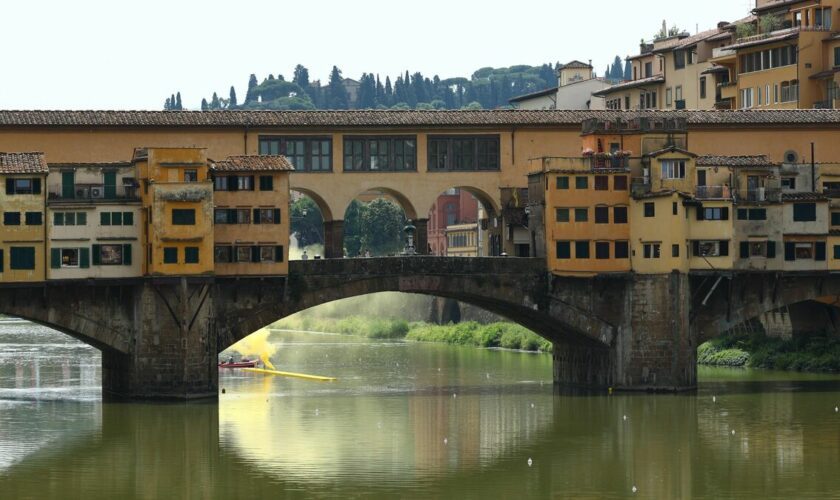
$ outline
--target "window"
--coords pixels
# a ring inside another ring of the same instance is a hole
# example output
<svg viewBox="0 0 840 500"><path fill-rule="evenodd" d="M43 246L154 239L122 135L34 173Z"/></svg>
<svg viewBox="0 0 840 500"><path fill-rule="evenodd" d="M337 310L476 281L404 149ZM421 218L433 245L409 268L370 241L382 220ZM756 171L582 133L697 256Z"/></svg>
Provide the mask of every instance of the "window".
<svg viewBox="0 0 840 500"><path fill-rule="evenodd" d="M260 191L273 191L273 180L274 180L273 176L267 175L269 176L259 176L259 187Z"/></svg>
<svg viewBox="0 0 840 500"><path fill-rule="evenodd" d="M21 217L20 212L3 212L3 221L4 225L9 226L16 226L21 224Z"/></svg>
<svg viewBox="0 0 840 500"><path fill-rule="evenodd" d="M195 209L172 209L172 225L195 225Z"/></svg>
<svg viewBox="0 0 840 500"><path fill-rule="evenodd" d="M661 175L662 179L685 179L686 173L686 164L685 160L663 160L661 163Z"/></svg>
<svg viewBox="0 0 840 500"><path fill-rule="evenodd" d="M597 260L606 260L610 258L610 242L595 242L595 252Z"/></svg>
<svg viewBox="0 0 840 500"><path fill-rule="evenodd" d="M40 194L41 192L41 179L37 178L6 178L6 195L13 195Z"/></svg>
<svg viewBox="0 0 840 500"><path fill-rule="evenodd" d="M178 264L178 251L177 247L165 247L163 250L163 260L164 264Z"/></svg>
<svg viewBox="0 0 840 500"><path fill-rule="evenodd" d="M587 222L588 220L588 209L586 208L576 208L575 211L575 222Z"/></svg>
<svg viewBox="0 0 840 500"><path fill-rule="evenodd" d="M25 212L25 221L26 225L42 225L42 212Z"/></svg>
<svg viewBox="0 0 840 500"><path fill-rule="evenodd" d="M613 208L613 222L616 224L626 224L628 221L628 207L624 206L617 206Z"/></svg>
<svg viewBox="0 0 840 500"><path fill-rule="evenodd" d="M678 203L676 202L672 202L672 215L678 215Z"/></svg>
<svg viewBox="0 0 840 500"><path fill-rule="evenodd" d="M191 183L198 182L198 171L194 169L186 169L184 172L184 182L187 183Z"/></svg>
<svg viewBox="0 0 840 500"><path fill-rule="evenodd" d="M627 176L622 175L614 176L614 191L625 191L628 189L628 185Z"/></svg>
<svg viewBox="0 0 840 500"><path fill-rule="evenodd" d="M756 93L757 99L756 99L758 107L762 105L762 89L761 87L757 87L756 89Z"/></svg>
<svg viewBox="0 0 840 500"><path fill-rule="evenodd" d="M840 225L840 212L832 212L831 215L831 224L832 226L836 226Z"/></svg>
<svg viewBox="0 0 840 500"><path fill-rule="evenodd" d="M590 259L590 243L587 239L587 241L575 241L575 259Z"/></svg>
<svg viewBox="0 0 840 500"><path fill-rule="evenodd" d="M240 246L236 248L236 262L250 262L252 255L251 247L247 246Z"/></svg>
<svg viewBox="0 0 840 500"><path fill-rule="evenodd" d="M259 252L260 262L275 262L275 248L272 246L259 246Z"/></svg>
<svg viewBox="0 0 840 500"><path fill-rule="evenodd" d="M840 46L834 48L834 61L833 65L836 67L840 67Z"/></svg>
<svg viewBox="0 0 840 500"><path fill-rule="evenodd" d="M640 92L640 109L653 109L658 106L657 101L657 95L656 91L648 91L644 90Z"/></svg>
<svg viewBox="0 0 840 500"><path fill-rule="evenodd" d="M260 155L284 155L292 164L297 172L317 172L330 171L332 167L332 139L328 137L315 137L290 136L286 137L260 137Z"/></svg>
<svg viewBox="0 0 840 500"><path fill-rule="evenodd" d="M280 224L280 209L266 209L261 208L257 209L254 209L254 216L253 220L254 224Z"/></svg>
<svg viewBox="0 0 840 500"><path fill-rule="evenodd" d="M569 177L565 176L558 176L556 179L556 189L569 189Z"/></svg>
<svg viewBox="0 0 840 500"><path fill-rule="evenodd" d="M63 249L59 249L60 263L60 268L75 268L80 266L79 258L79 249L75 248L67 248Z"/></svg>
<svg viewBox="0 0 840 500"><path fill-rule="evenodd" d="M571 259L571 243L568 241L556 241L556 259Z"/></svg>
<svg viewBox="0 0 840 500"><path fill-rule="evenodd" d="M670 87L666 89L666 105L667 107L671 107L673 103L672 88L671 89Z"/></svg>
<svg viewBox="0 0 840 500"><path fill-rule="evenodd" d="M775 247L773 242L761 241L742 241L740 244L740 258L747 258L768 257L770 258L775 257ZM770 250L771 246L774 250Z"/></svg>
<svg viewBox="0 0 840 500"><path fill-rule="evenodd" d="M218 245L214 249L214 262L219 263L232 263L232 247L228 246Z"/></svg>
<svg viewBox="0 0 840 500"><path fill-rule="evenodd" d="M229 189L228 176L217 176L213 178L214 184L214 191L228 191Z"/></svg>
<svg viewBox="0 0 840 500"><path fill-rule="evenodd" d="M672 257L677 259L680 255L680 245L678 244L672 244Z"/></svg>
<svg viewBox="0 0 840 500"><path fill-rule="evenodd" d="M85 226L87 222L87 213L83 212L54 212L53 223L56 226Z"/></svg>
<svg viewBox="0 0 840 500"><path fill-rule="evenodd" d="M748 209L744 208L740 208L737 212L737 216L738 220L762 220L760 221L767 220L766 209L762 208L754 208Z"/></svg>
<svg viewBox="0 0 840 500"><path fill-rule="evenodd" d="M9 268L12 270L35 270L35 247L12 247L9 249L10 257Z"/></svg>
<svg viewBox="0 0 840 500"><path fill-rule="evenodd" d="M816 203L795 203L793 206L793 221L798 222L807 222L816 221Z"/></svg>
<svg viewBox="0 0 840 500"><path fill-rule="evenodd" d="M416 139L413 135L408 137L344 137L344 171L416 171ZM472 151L469 155L474 155L476 151Z"/></svg>
<svg viewBox="0 0 840 500"><path fill-rule="evenodd" d="M575 178L576 184L576 189L588 189L588 177L583 176L579 176Z"/></svg>
<svg viewBox="0 0 840 500"><path fill-rule="evenodd" d="M651 62L646 62L644 65L644 78L649 78L653 76L653 72L652 67L653 69L653 63Z"/></svg>
<svg viewBox="0 0 840 500"><path fill-rule="evenodd" d="M614 244L614 250L615 258L620 259L625 259L629 258L629 242L625 241L616 241Z"/></svg>
<svg viewBox="0 0 840 500"><path fill-rule="evenodd" d="M645 202L644 205L644 217L655 217L655 203L653 202Z"/></svg>
<svg viewBox="0 0 840 500"><path fill-rule="evenodd" d="M747 73L796 64L798 59L797 46L787 46L764 50L741 55L739 61L739 73Z"/></svg>
<svg viewBox="0 0 840 500"><path fill-rule="evenodd" d="M836 260L840 260L840 245L834 245L833 249L834 253L833 258ZM0 271L2 271L2 256L0 253Z"/></svg>
<svg viewBox="0 0 840 500"><path fill-rule="evenodd" d="M705 77L701 77L700 80L700 98L704 100L707 96L707 78Z"/></svg>
<svg viewBox="0 0 840 500"><path fill-rule="evenodd" d="M678 101L682 101L683 99L683 89L681 85L679 85L675 87L675 100Z"/></svg>
<svg viewBox="0 0 840 500"><path fill-rule="evenodd" d="M199 263L199 247L185 247L185 264L195 264Z"/></svg>
<svg viewBox="0 0 840 500"><path fill-rule="evenodd" d="M693 242L693 252L695 257L711 257L728 256L729 242L725 240L697 240Z"/></svg>
<svg viewBox="0 0 840 500"><path fill-rule="evenodd" d="M677 70L685 68L686 62L686 54L684 50L678 50L673 52L674 58L674 66Z"/></svg>
<svg viewBox="0 0 840 500"><path fill-rule="evenodd" d="M126 245L109 244L105 245L93 245L93 260L95 265L117 265L130 264L130 255L131 245ZM168 248L164 248L164 262L167 263L166 257ZM175 262L177 262L177 252L175 255ZM178 251L174 248L170 250Z"/></svg>
<svg viewBox="0 0 840 500"><path fill-rule="evenodd" d="M784 189L795 190L796 188L796 178L794 177L783 177L781 180L781 187Z"/></svg>
<svg viewBox="0 0 840 500"><path fill-rule="evenodd" d="M741 103L741 108L744 109L752 108L754 104L753 101L753 88L740 89Z"/></svg>
<svg viewBox="0 0 840 500"><path fill-rule="evenodd" d="M699 220L724 221L729 220L729 211L728 207L707 207L703 208L698 208L697 213L698 217L696 218Z"/></svg>
<svg viewBox="0 0 840 500"><path fill-rule="evenodd" d="M604 191L609 190L609 177L607 176L596 175L594 179L594 186L595 190Z"/></svg>
<svg viewBox="0 0 840 500"><path fill-rule="evenodd" d="M781 84L781 102L793 102L798 100L799 96L799 85L798 80L782 81Z"/></svg>
<svg viewBox="0 0 840 500"><path fill-rule="evenodd" d="M596 206L595 209L595 224L609 224L609 207L605 206Z"/></svg>
<svg viewBox="0 0 840 500"><path fill-rule="evenodd" d="M498 135L490 135L486 136L428 136L428 169L432 171L455 170L500 170L500 141Z"/></svg>
<svg viewBox="0 0 840 500"><path fill-rule="evenodd" d="M643 243L643 258L648 259L656 259L660 258L660 251L661 243Z"/></svg>
<svg viewBox="0 0 840 500"><path fill-rule="evenodd" d="M569 222L569 208L557 208L555 211L555 218L556 222Z"/></svg>

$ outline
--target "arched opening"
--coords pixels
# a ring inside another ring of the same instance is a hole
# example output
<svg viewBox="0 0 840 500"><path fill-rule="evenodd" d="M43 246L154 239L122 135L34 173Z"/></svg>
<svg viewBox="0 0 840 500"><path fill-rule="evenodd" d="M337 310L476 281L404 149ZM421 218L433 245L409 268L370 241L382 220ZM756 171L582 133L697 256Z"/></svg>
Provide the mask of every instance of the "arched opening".
<svg viewBox="0 0 840 500"><path fill-rule="evenodd" d="M350 258L395 256L405 253L407 244L404 230L408 220L417 215L412 205L404 195L391 189L379 188L363 192L350 202L344 213L343 236L343 256Z"/></svg>
<svg viewBox="0 0 840 500"><path fill-rule="evenodd" d="M294 189L291 194L290 217L291 227L289 259L296 260L319 257L324 255L325 245L325 224L333 220L331 212L328 205L318 194L306 189Z"/></svg>
<svg viewBox="0 0 840 500"><path fill-rule="evenodd" d="M492 198L482 190L467 186L455 186L441 193L429 209L427 228L427 252L432 255L455 257L473 257L496 256L503 254L502 233L498 218L498 208Z"/></svg>

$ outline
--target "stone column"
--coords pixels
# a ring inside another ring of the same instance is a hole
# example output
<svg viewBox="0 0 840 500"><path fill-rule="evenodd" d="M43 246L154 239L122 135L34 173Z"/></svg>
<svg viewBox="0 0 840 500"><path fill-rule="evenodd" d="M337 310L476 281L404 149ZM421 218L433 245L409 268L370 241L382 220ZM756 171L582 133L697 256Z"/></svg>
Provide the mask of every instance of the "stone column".
<svg viewBox="0 0 840 500"><path fill-rule="evenodd" d="M324 221L324 233L325 239L324 258L331 259L344 257L344 250L343 241L344 231L343 220Z"/></svg>
<svg viewBox="0 0 840 500"><path fill-rule="evenodd" d="M415 247L417 254L424 255L429 255L428 234L428 219L417 219L412 222L416 226L415 239Z"/></svg>

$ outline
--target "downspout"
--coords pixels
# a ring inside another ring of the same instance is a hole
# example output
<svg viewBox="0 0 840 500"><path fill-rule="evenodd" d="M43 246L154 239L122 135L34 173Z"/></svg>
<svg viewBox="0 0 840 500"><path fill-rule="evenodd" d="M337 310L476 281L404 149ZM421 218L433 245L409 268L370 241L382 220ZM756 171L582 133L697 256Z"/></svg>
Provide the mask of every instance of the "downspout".
<svg viewBox="0 0 840 500"><path fill-rule="evenodd" d="M811 141L811 165L812 187L812 192L816 192L816 186L815 163L815 143Z"/></svg>
<svg viewBox="0 0 840 500"><path fill-rule="evenodd" d="M244 124L244 131L243 135L244 149L243 153L244 155L248 155L248 140L249 126L248 124L247 117Z"/></svg>

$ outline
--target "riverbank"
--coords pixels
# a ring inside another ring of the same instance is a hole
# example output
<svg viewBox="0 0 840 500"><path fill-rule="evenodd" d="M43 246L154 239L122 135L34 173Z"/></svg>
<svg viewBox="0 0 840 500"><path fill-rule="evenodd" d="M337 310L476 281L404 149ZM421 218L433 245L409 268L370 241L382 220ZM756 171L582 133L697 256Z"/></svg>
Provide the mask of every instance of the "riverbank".
<svg viewBox="0 0 840 500"><path fill-rule="evenodd" d="M476 322L463 322L458 324L436 325L423 322L409 322L402 320L379 319L356 316L340 319L301 317L286 318L272 325L276 329L298 330L359 336L374 339L401 339L420 342L436 342L449 344L490 348L502 348L538 352L551 352L552 347L551 343L525 328L515 324L500 322L483 325Z"/></svg>
<svg viewBox="0 0 840 500"><path fill-rule="evenodd" d="M840 372L840 339L814 335L785 340L758 336L747 337L739 336L724 336L701 344L698 348L697 362L704 365L717 366L762 368L766 369L833 373Z"/></svg>

